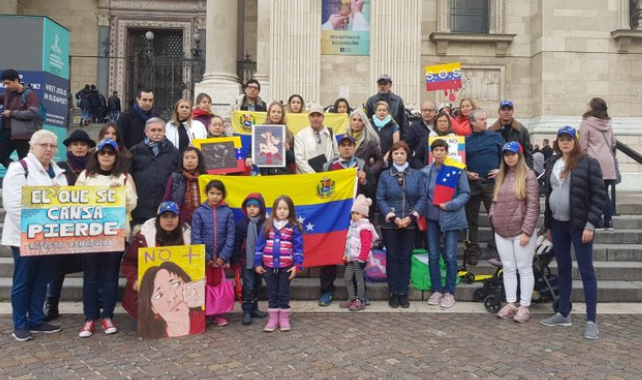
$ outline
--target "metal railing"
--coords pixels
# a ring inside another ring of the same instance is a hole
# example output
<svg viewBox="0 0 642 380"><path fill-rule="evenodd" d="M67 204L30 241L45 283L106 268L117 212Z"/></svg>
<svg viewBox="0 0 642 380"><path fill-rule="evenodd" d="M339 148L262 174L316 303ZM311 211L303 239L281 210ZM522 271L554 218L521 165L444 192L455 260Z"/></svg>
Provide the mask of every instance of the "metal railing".
<svg viewBox="0 0 642 380"><path fill-rule="evenodd" d="M631 158L639 164L642 165L642 154L634 150L627 145L616 139L616 149L623 153L625 155ZM616 184L611 187L611 196L614 210L613 215L617 215L616 189Z"/></svg>
<svg viewBox="0 0 642 380"><path fill-rule="evenodd" d="M237 61L237 73L239 80L241 84L245 84L248 80L253 78L257 70L257 65L256 61L252 60L250 55L246 54L242 60Z"/></svg>

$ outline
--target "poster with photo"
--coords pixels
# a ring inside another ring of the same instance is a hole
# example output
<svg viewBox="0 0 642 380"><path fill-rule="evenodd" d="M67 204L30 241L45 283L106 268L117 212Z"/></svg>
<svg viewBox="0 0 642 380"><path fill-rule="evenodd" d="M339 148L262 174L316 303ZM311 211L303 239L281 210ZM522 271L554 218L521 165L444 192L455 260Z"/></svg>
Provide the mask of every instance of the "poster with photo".
<svg viewBox="0 0 642 380"><path fill-rule="evenodd" d="M237 136L232 137L217 138L203 139L197 139L192 142L193 145L201 150L204 156L206 173L210 174L214 174L237 173L245 171L245 160L241 148L241 139Z"/></svg>
<svg viewBox="0 0 642 380"><path fill-rule="evenodd" d="M286 166L285 148L286 130L284 125L256 125L252 130L252 160L254 164L260 168L281 168Z"/></svg>
<svg viewBox="0 0 642 380"><path fill-rule="evenodd" d="M325 55L370 55L370 0L322 0L322 30L321 53Z"/></svg>

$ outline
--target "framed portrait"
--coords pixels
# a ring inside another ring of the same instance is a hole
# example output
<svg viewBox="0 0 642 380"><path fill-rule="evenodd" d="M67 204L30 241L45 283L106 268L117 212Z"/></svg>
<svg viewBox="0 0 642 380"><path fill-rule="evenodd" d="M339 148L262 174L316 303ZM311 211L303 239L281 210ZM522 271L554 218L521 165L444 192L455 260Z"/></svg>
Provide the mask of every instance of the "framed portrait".
<svg viewBox="0 0 642 380"><path fill-rule="evenodd" d="M237 136L232 137L228 137L204 139L199 139L193 140L192 144L201 150L204 156L205 167L207 174L215 174L236 173L245 171L245 157L243 157L241 150L241 139Z"/></svg>
<svg viewBox="0 0 642 380"><path fill-rule="evenodd" d="M251 152L253 163L260 168L280 168L286 166L285 148L286 130L284 125L255 125L252 130L252 152Z"/></svg>

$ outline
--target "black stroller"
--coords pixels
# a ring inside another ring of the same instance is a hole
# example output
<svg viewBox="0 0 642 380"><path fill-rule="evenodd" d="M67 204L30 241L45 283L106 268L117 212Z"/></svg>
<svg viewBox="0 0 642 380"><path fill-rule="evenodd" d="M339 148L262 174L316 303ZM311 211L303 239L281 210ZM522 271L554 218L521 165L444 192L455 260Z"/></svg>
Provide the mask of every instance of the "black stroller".
<svg viewBox="0 0 642 380"><path fill-rule="evenodd" d="M533 262L533 271L535 279L532 302L539 303L552 302L553 311L557 313L559 306L559 300L557 279L557 275L551 273L549 265L555 256L551 242L547 240L543 234L538 238L537 250ZM475 290L474 295L474 301L483 302L485 309L489 312L496 313L502 308L502 302L506 302L503 280L503 270L501 261L496 259L489 259L489 263L497 268L492 278L484 280L481 288ZM519 296L519 288L517 293Z"/></svg>

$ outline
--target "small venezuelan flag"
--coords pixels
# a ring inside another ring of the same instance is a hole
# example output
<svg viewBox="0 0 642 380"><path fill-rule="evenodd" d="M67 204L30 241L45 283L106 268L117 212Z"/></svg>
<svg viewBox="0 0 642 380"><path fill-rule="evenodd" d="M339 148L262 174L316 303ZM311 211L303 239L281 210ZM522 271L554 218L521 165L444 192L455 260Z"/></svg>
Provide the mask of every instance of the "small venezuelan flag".
<svg viewBox="0 0 642 380"><path fill-rule="evenodd" d="M461 173L467 167L457 160L452 158L446 158L437 175L433 199L433 204L438 205L449 202L453 199Z"/></svg>
<svg viewBox="0 0 642 380"><path fill-rule="evenodd" d="M309 174L265 176L231 176L203 175L199 176L200 189L205 189L207 183L214 179L221 180L225 184L227 195L225 201L233 211L237 221L242 218L241 204L248 194L259 191L264 198L269 212L275 199L281 195L285 194L291 197L294 203L298 219L303 227L304 237L304 266L309 267L338 264L342 262L350 219L350 213L356 190L356 169L346 169L337 171ZM200 200L205 201L206 197L203 191Z"/></svg>

